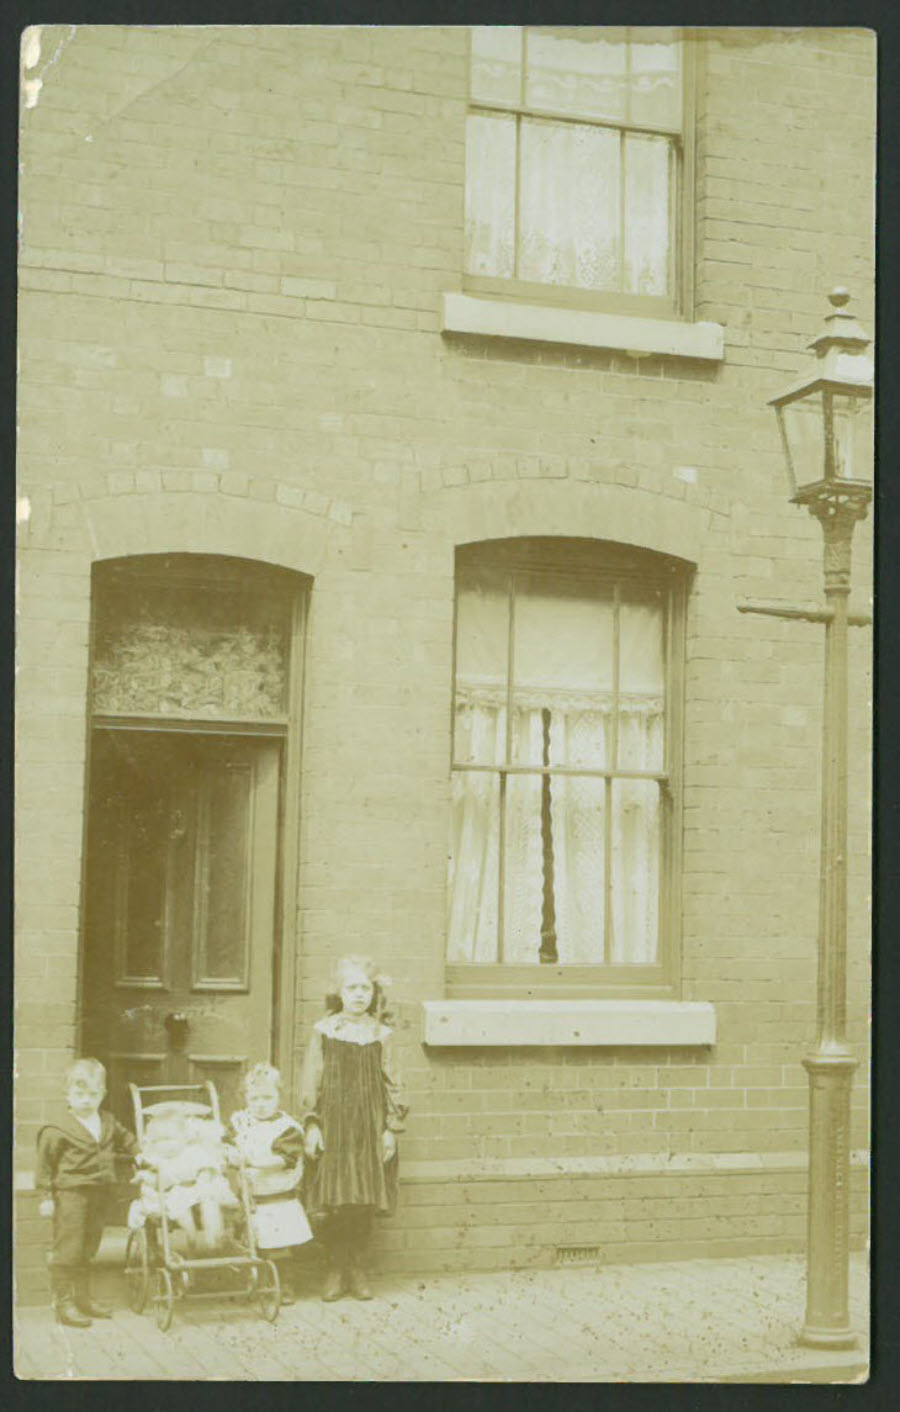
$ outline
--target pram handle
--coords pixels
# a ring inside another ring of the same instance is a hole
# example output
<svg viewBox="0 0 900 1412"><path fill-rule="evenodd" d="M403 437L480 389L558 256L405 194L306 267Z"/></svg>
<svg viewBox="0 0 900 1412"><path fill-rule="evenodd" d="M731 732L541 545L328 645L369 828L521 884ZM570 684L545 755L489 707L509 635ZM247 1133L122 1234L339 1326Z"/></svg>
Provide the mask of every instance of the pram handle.
<svg viewBox="0 0 900 1412"><path fill-rule="evenodd" d="M135 1119L135 1130L139 1145L143 1146L144 1130L144 1111L142 1095L164 1093L171 1095L177 1102L177 1095L204 1094L211 1110L211 1116L217 1123L221 1121L219 1098L215 1085L210 1079L199 1083L184 1085L173 1084L151 1085L137 1085L133 1083L127 1084L131 1096Z"/></svg>

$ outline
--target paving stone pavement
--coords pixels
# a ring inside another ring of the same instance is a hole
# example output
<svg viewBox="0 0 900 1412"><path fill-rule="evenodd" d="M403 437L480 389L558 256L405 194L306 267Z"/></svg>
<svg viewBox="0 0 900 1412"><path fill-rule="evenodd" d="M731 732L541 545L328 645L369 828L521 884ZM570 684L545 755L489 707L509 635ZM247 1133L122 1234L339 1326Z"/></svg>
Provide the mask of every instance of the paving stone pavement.
<svg viewBox="0 0 900 1412"><path fill-rule="evenodd" d="M808 1382L861 1381L866 1377L869 1297L867 1257L851 1256L851 1318L860 1340L856 1350L823 1352L802 1348L795 1341L804 1306L805 1261L798 1255L456 1275L384 1277L370 1304L347 1299L325 1306L310 1288L270 1326L243 1300L179 1300L171 1330L159 1332L150 1309L140 1316L124 1308L86 1331L60 1328L45 1308L21 1308L15 1318L15 1365L18 1378L45 1380L409 1381L646 1382L723 1381Z"/></svg>

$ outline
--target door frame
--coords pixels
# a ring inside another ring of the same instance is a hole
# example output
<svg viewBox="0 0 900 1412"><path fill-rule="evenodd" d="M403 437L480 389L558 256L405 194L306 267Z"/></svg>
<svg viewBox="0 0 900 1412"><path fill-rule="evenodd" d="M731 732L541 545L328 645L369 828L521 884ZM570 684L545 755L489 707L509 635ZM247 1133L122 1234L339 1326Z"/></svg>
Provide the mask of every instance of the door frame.
<svg viewBox="0 0 900 1412"><path fill-rule="evenodd" d="M296 990L298 973L297 954L300 943L299 912L299 858L301 815L301 758L305 702L305 665L306 635L312 579L298 570L256 559L204 554L201 550L189 557L216 558L274 569L289 576L290 606L287 713L282 720L253 722L216 719L146 717L116 718L93 712L91 695L97 622L95 570L111 560L97 560L92 565L91 604L88 658L86 728L79 895L76 1024L79 1054L83 1048L86 926L87 840L90 810L90 785L94 732L99 729L157 731L275 738L282 740L278 785L277 834L269 1045L272 1061L281 1071L285 1106L290 1109L299 1090L300 1059L296 1052L298 997ZM169 555L126 555L113 561L119 563Z"/></svg>
<svg viewBox="0 0 900 1412"><path fill-rule="evenodd" d="M297 992L298 954L302 939L299 918L300 841L302 816L301 800L302 741L306 707L305 684L307 626L312 583L298 577L292 600L289 653L288 716L281 761L282 777L279 783L278 855L276 871L276 920L273 959L271 1044L273 1061L281 1071L285 1105L291 1112L300 1089L300 1058L296 1051L300 997Z"/></svg>

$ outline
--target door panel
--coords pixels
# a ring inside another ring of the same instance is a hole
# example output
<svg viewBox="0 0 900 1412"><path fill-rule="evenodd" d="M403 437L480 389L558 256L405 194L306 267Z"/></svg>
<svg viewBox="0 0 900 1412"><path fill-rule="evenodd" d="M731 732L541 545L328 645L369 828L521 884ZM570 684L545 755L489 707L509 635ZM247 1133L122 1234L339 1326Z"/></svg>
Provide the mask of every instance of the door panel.
<svg viewBox="0 0 900 1412"><path fill-rule="evenodd" d="M224 1112L232 1106L243 1064L270 1055L280 741L171 731L97 730L93 738L86 871L84 1019L85 1049L110 1065L110 1104L127 1119L126 1082L189 1083L210 1077L218 1084Z"/></svg>

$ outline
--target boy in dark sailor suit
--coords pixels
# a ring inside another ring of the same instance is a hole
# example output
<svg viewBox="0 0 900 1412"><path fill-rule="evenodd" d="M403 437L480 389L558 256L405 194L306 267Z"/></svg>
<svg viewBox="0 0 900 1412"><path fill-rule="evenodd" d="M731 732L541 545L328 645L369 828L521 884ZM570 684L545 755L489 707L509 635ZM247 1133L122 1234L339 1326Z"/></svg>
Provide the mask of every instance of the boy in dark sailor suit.
<svg viewBox="0 0 900 1412"><path fill-rule="evenodd" d="M118 1152L134 1157L138 1146L132 1134L99 1106L106 1092L106 1072L100 1061L88 1058L76 1061L66 1073L66 1108L38 1132L36 1185L42 1196L40 1214L53 1217L53 1240L49 1258L54 1307L59 1324L84 1329L96 1318L109 1318L111 1311L92 1299L89 1287L89 1265L98 1248L106 1220L112 1186L116 1179L115 1157Z"/></svg>

